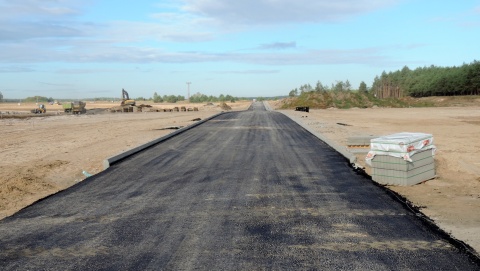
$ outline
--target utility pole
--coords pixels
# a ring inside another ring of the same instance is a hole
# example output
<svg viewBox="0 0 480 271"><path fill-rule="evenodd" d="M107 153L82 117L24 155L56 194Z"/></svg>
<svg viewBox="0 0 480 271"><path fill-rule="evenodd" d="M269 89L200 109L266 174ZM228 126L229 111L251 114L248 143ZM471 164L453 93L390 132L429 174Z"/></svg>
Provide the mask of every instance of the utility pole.
<svg viewBox="0 0 480 271"><path fill-rule="evenodd" d="M188 90L187 95L187 100L190 101L190 86L191 82L186 82L187 86L187 92Z"/></svg>

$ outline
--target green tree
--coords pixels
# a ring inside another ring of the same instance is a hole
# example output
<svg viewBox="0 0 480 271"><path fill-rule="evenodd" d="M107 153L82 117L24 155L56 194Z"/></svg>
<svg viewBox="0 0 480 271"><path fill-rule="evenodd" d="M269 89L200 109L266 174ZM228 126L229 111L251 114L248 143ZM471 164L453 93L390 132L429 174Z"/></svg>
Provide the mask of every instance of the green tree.
<svg viewBox="0 0 480 271"><path fill-rule="evenodd" d="M49 99L47 97L41 96L34 96L32 97L28 97L23 100L26 102L32 102L47 103Z"/></svg>
<svg viewBox="0 0 480 271"><path fill-rule="evenodd" d="M368 91L366 83L363 81L362 81L359 86L359 92L364 92L364 93Z"/></svg>
<svg viewBox="0 0 480 271"><path fill-rule="evenodd" d="M371 90L380 98L410 96L414 97L462 95L480 95L480 63L475 60L471 63L460 66L446 67L432 66L419 67L414 70L410 70L406 65L400 70L387 73L384 71L380 77L376 76Z"/></svg>
<svg viewBox="0 0 480 271"><path fill-rule="evenodd" d="M344 88L346 91L350 91L351 89L351 85L348 79L347 79L345 83L344 84Z"/></svg>
<svg viewBox="0 0 480 271"><path fill-rule="evenodd" d="M225 97L225 100L228 101L233 102L231 103L235 102L236 99L232 96L227 94Z"/></svg>
<svg viewBox="0 0 480 271"><path fill-rule="evenodd" d="M154 91L153 98L153 102L155 103L159 103L163 102L163 100L161 96L157 94L159 93L155 92Z"/></svg>
<svg viewBox="0 0 480 271"><path fill-rule="evenodd" d="M204 102L208 100L208 96L205 95L200 93L201 92L198 92L196 93L191 96L190 97L190 102L195 103L200 103Z"/></svg>
<svg viewBox="0 0 480 271"><path fill-rule="evenodd" d="M317 81L315 88L315 91L318 92L323 92L327 91L327 87L323 85L320 81Z"/></svg>
<svg viewBox="0 0 480 271"><path fill-rule="evenodd" d="M300 87L300 94L303 94L304 93L313 91L313 89L311 85L310 84L306 84L301 86Z"/></svg>
<svg viewBox="0 0 480 271"><path fill-rule="evenodd" d="M1 91L0 94L0 102L3 102L3 95Z"/></svg>
<svg viewBox="0 0 480 271"><path fill-rule="evenodd" d="M336 83L333 87L333 90L336 91L344 91L345 89L345 83L342 81L336 81Z"/></svg>
<svg viewBox="0 0 480 271"><path fill-rule="evenodd" d="M178 101L178 97L174 95L168 95L170 96L164 95L163 100L169 103L176 103Z"/></svg>

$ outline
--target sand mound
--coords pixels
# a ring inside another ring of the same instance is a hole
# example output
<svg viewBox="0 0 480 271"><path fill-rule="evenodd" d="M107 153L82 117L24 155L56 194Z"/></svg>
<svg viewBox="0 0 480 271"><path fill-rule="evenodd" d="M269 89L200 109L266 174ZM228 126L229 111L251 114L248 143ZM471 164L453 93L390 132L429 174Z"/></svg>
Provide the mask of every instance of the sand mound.
<svg viewBox="0 0 480 271"><path fill-rule="evenodd" d="M232 108L224 102L223 102L219 104L219 107L223 110L231 110Z"/></svg>

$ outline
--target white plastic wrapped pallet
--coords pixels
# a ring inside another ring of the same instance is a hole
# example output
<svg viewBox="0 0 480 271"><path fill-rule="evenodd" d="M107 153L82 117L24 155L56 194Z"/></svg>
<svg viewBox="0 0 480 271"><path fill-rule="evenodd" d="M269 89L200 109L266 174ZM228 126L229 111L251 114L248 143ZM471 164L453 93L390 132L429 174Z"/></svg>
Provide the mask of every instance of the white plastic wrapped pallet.
<svg viewBox="0 0 480 271"><path fill-rule="evenodd" d="M402 158L407 161L411 161L410 157L419 151L424 151L430 149L432 150L432 155L434 155L436 148L433 144L433 134L417 133L403 132L371 139L371 149L366 157L366 163L372 167L371 160L377 155L387 155L395 157Z"/></svg>

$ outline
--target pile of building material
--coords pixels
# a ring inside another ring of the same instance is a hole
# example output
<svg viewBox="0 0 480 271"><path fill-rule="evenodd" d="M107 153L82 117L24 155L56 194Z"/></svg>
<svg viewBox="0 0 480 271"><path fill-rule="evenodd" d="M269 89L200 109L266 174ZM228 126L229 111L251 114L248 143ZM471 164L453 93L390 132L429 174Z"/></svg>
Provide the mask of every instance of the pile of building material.
<svg viewBox="0 0 480 271"><path fill-rule="evenodd" d="M372 179L381 184L407 186L417 184L435 177L435 171L434 156L436 148L433 144L433 137L431 134L417 133L410 133L404 132L376 138L370 140L370 150L366 158L366 163L372 167Z"/></svg>
<svg viewBox="0 0 480 271"><path fill-rule="evenodd" d="M128 105L119 105L121 106L116 106L109 109L112 113L118 112L122 113L135 112L142 112L142 108L140 107Z"/></svg>
<svg viewBox="0 0 480 271"><path fill-rule="evenodd" d="M348 137L347 140L347 146L350 148L366 148L370 147L370 143L371 139L377 138L379 136L374 136L370 135L368 136L356 136Z"/></svg>

